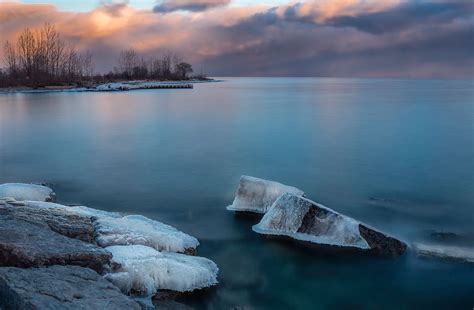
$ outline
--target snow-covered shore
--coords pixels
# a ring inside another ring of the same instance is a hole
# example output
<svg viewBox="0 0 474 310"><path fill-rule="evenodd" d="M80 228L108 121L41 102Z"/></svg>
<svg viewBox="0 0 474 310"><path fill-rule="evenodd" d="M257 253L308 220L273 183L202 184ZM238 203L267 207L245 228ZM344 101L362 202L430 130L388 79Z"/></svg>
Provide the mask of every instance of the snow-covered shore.
<svg viewBox="0 0 474 310"><path fill-rule="evenodd" d="M104 299L119 299L123 302L134 303L126 296L143 296L149 298L160 291L189 292L207 288L217 284L218 266L207 258L195 256L199 243L197 239L173 227L140 215L127 215L80 206L68 206L52 202L57 197L51 188L36 184L8 183L0 185L0 308L9 307L7 296L16 296L14 302L20 304L32 301L33 308L43 308L50 296L62 296L52 301L57 308L64 308L64 303L70 300L62 295L60 282L69 281L68 292L72 295L70 299L75 301L74 296L88 294L76 308L93 308L97 300L96 295L102 293ZM90 283L96 292L83 292L82 288L67 279L77 276L91 278ZM42 292L37 292L33 277L48 277L48 293L43 299ZM117 309L111 304L100 309ZM116 294L121 291L124 295L119 298ZM58 265L64 266L55 271Z"/></svg>
<svg viewBox="0 0 474 310"><path fill-rule="evenodd" d="M219 82L221 81L212 79L206 80L190 79L192 80L170 81L137 80L112 82L106 83L99 83L93 86L87 87L63 86L38 88L26 87L18 87L0 88L0 94L31 93L67 92L92 92L115 91L124 91L144 89L156 89L193 88L194 84Z"/></svg>

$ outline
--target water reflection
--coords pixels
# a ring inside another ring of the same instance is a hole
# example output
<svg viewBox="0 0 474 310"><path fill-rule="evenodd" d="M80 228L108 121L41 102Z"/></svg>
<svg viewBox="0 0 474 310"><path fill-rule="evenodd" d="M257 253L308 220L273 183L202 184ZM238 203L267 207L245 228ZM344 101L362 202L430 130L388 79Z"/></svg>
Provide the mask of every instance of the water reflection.
<svg viewBox="0 0 474 310"><path fill-rule="evenodd" d="M474 131L472 82L333 79L253 79L229 79L223 83L199 84L192 90L151 90L117 93L56 93L0 96L0 181L46 181L54 184L61 203L79 203L108 210L140 213L169 223L201 239L200 253L216 261L220 267L220 287L204 300L184 300L186 304L201 308L227 309L236 306L273 309L334 308L398 308L410 306L438 308L457 306L463 308L472 306L473 272L468 266L421 260L410 255L397 260L387 260L351 254L345 255L304 248L288 243L265 239L251 231L250 226L259 219L236 217L224 209L231 201L241 173L283 182L304 189L309 197L406 240L430 240L432 231L453 232L472 240L474 223L474 149L472 135Z"/></svg>

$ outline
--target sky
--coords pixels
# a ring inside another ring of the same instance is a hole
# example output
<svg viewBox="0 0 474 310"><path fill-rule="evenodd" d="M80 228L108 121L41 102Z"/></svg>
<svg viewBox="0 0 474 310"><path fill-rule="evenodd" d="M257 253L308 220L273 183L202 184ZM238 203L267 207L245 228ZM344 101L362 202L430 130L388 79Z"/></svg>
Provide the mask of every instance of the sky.
<svg viewBox="0 0 474 310"><path fill-rule="evenodd" d="M36 0L14 1L0 1L0 44L15 38L24 27L39 28L46 22L54 24L66 41L79 50L92 52L97 71L107 72L117 65L118 56L121 50L133 48L146 57L162 54L167 51L176 52L191 63L198 72L202 71L212 76L311 76L334 77L429 78L472 78L474 73L474 0L468 0L214 0L124 0L40 1Z"/></svg>

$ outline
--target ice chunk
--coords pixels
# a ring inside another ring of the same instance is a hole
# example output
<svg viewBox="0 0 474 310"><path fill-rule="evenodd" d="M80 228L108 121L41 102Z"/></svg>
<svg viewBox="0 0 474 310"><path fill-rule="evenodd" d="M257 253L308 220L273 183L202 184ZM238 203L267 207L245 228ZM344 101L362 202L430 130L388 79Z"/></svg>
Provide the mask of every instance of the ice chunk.
<svg viewBox="0 0 474 310"><path fill-rule="evenodd" d="M265 213L279 196L286 192L301 196L305 193L304 192L294 187L285 185L280 183L249 176L241 176L239 185L233 204L227 207L227 210L234 211L240 211L261 213Z"/></svg>
<svg viewBox="0 0 474 310"><path fill-rule="evenodd" d="M277 199L258 224L251 228L256 232L262 234L287 236L298 240L307 241L319 244L356 248L364 250L373 250L374 252L397 255L402 253L406 248L405 244L395 239L373 229L351 218L310 200L290 193L285 193Z"/></svg>
<svg viewBox="0 0 474 310"><path fill-rule="evenodd" d="M51 188L45 186L33 184L17 183L6 183L0 185L0 198L7 198L5 197L13 198L17 200L23 200L46 201L55 201L56 195Z"/></svg>
<svg viewBox="0 0 474 310"><path fill-rule="evenodd" d="M199 243L197 239L180 231L173 227L140 215L131 215L121 218L114 218L106 217L98 219L94 224L96 236L96 242L103 247L114 245L145 245L159 250L163 250L172 252L191 253L193 254Z"/></svg>
<svg viewBox="0 0 474 310"><path fill-rule="evenodd" d="M447 245L443 245L427 244L416 243L414 246L415 251L418 255L426 257L436 257L444 259L458 261L463 262L474 263L474 249L465 247Z"/></svg>
<svg viewBox="0 0 474 310"><path fill-rule="evenodd" d="M117 273L111 273L104 276L121 289L123 293L128 294L152 295L159 290L171 290L181 292L187 292L212 286L218 283L217 278L218 268L216 264L210 260L205 258L174 253L164 252L160 252L147 246L139 245L131 245L127 246L110 246L105 249L112 253L112 262L119 264L121 266Z"/></svg>
<svg viewBox="0 0 474 310"><path fill-rule="evenodd" d="M98 218L109 217L115 218L123 216L120 213L114 212L105 211L87 207L85 206L67 206L55 203L48 202L28 201L23 201L21 202L28 206L46 209L55 209L63 211L68 213L90 217Z"/></svg>

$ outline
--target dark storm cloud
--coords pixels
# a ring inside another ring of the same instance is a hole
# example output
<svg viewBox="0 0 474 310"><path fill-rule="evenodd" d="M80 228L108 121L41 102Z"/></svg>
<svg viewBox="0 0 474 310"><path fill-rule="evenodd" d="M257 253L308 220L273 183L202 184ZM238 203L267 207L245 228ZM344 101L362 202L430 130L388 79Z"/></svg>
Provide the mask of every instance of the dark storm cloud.
<svg viewBox="0 0 474 310"><path fill-rule="evenodd" d="M419 24L434 24L438 23L443 24L448 23L457 18L469 18L473 13L474 7L473 2L467 1L453 1L448 3L424 2L419 2L405 3L393 9L387 11L361 15L357 16L337 16L327 21L327 24L340 27L354 27L362 31L377 34L389 32L399 31L410 28Z"/></svg>
<svg viewBox="0 0 474 310"><path fill-rule="evenodd" d="M163 0L158 3L153 9L154 12L161 13L165 13L182 10L183 11L187 11L196 12L208 10L208 9L229 4L231 0Z"/></svg>

